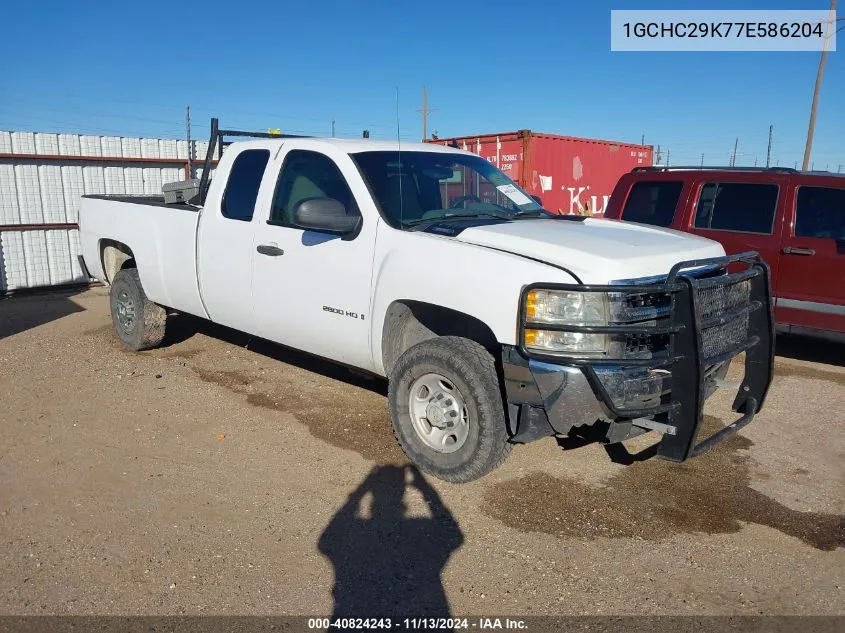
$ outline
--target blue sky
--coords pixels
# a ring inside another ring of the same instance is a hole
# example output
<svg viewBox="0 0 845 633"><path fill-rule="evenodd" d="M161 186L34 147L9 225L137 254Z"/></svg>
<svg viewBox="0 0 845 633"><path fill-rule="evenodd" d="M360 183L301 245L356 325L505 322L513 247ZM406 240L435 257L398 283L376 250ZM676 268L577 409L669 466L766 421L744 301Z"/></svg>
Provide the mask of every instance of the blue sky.
<svg viewBox="0 0 845 633"><path fill-rule="evenodd" d="M396 136L396 87L399 91L399 118L402 139L419 139L421 88L427 84L432 112L428 128L444 136L512 131L518 129L637 142L645 135L646 143L668 148L671 164L698 163L703 151L707 164L727 163L735 137L739 137L738 165L765 161L768 125L774 125L773 160L789 166L801 160L819 53L623 53L610 51L610 8L770 9L827 8L827 0L624 2L541 0L530 2L457 1L305 2L204 1L182 2L54 2L11 0L0 7L3 35L0 46L0 129L184 137L184 105L191 103L194 137L207 137L208 119L217 114L224 126L329 135L333 118L340 136L357 136L367 127L377 139ZM829 54L819 109L813 155L816 169L845 167L845 60L841 51Z"/></svg>

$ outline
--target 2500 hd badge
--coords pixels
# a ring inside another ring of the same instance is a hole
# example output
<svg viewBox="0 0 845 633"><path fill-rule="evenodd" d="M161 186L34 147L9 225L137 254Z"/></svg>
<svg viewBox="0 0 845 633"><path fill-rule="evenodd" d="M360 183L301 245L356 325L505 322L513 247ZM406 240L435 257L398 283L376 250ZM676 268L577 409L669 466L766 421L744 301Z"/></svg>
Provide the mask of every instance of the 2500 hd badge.
<svg viewBox="0 0 845 633"><path fill-rule="evenodd" d="M360 317L361 320L365 320L365 315L356 313L356 312L344 310L339 308L335 308L330 306L323 306L323 311L332 313L357 319Z"/></svg>

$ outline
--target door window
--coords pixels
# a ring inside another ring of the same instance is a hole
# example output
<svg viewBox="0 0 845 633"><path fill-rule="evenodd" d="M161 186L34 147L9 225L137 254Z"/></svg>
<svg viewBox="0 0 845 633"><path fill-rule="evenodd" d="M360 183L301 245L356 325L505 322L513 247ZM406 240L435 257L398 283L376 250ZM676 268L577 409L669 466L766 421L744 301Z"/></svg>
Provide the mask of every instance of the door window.
<svg viewBox="0 0 845 633"><path fill-rule="evenodd" d="M625 204L622 214L621 219L629 221L664 227L671 226L683 184L679 181L655 181L653 182L638 182L632 187Z"/></svg>
<svg viewBox="0 0 845 633"><path fill-rule="evenodd" d="M772 234L779 187L773 184L729 183L716 183L710 182L703 185L699 196L694 226L701 229L720 230L764 234Z"/></svg>
<svg viewBox="0 0 845 633"><path fill-rule="evenodd" d="M311 198L331 198L343 204L348 215L358 215L359 211L349 186L336 164L327 156L317 152L301 150L292 150L285 159L277 182L269 223L285 226L293 226L293 210L299 202Z"/></svg>
<svg viewBox="0 0 845 633"><path fill-rule="evenodd" d="M801 186L798 190L796 208L796 219L794 233L796 237L824 238L841 240L845 239L845 189Z"/></svg>
<svg viewBox="0 0 845 633"><path fill-rule="evenodd" d="M230 219L244 221L251 221L254 211L260 185L270 154L268 150L246 150L237 155L232 165L221 207L222 216Z"/></svg>

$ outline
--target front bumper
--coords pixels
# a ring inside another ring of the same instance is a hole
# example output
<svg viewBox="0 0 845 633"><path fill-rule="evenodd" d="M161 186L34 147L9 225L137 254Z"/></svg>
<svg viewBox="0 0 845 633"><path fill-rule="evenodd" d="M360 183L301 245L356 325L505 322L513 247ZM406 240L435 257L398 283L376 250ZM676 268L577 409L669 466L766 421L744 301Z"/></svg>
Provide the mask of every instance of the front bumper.
<svg viewBox="0 0 845 633"><path fill-rule="evenodd" d="M677 264L662 283L643 285L588 286L560 285L560 289L587 292L628 293L656 293L670 297L669 317L660 323L557 327L566 331L641 336L657 335L668 336L667 352L660 358L611 358L591 359L537 354L523 347L504 347L502 359L512 441L525 442L553 434L566 434L573 428L604 420L610 423L606 440L614 443L653 429L663 433L657 455L678 462L701 453L750 422L763 405L772 377L774 354L774 326L769 283L769 269L754 252L733 256ZM732 407L742 417L712 436L696 444L704 401L721 385L733 357L745 352L744 374ZM704 267L745 267L742 271L703 278L688 270ZM720 308L719 297L734 299L725 310ZM520 341L525 328L536 324L521 323ZM742 303L735 300L741 284Z"/></svg>

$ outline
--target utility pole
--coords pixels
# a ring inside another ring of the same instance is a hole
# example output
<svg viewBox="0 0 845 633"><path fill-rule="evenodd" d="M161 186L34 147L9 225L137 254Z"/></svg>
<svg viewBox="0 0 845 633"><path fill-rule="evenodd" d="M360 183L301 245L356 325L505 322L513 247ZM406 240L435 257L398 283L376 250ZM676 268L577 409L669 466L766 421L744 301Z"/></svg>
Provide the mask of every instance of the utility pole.
<svg viewBox="0 0 845 633"><path fill-rule="evenodd" d="M335 121L334 118L331 122L331 135L333 139L335 136Z"/></svg>
<svg viewBox="0 0 845 633"><path fill-rule="evenodd" d="M754 164L755 169L757 166L757 158L755 155Z"/></svg>
<svg viewBox="0 0 845 633"><path fill-rule="evenodd" d="M641 138L641 145L645 146L645 135L643 134Z"/></svg>
<svg viewBox="0 0 845 633"><path fill-rule="evenodd" d="M772 138L773 132L773 125L770 124L769 128L768 145L767 154L766 167L769 168L771 159Z"/></svg>
<svg viewBox="0 0 845 633"><path fill-rule="evenodd" d="M834 31L836 24L836 0L831 0L830 10L828 19L829 21L828 32L826 32L819 63L812 101L808 130L802 169L806 171L810 158L814 133L815 122L819 96L830 40Z"/></svg>
<svg viewBox="0 0 845 633"><path fill-rule="evenodd" d="M657 165L660 165L661 161L661 146L658 144L656 152L656 157L655 161Z"/></svg>
<svg viewBox="0 0 845 633"><path fill-rule="evenodd" d="M422 107L417 110L422 116L422 140L424 141L428 138L427 127L428 115L437 108L428 108L427 89L426 85L423 88Z"/></svg>
<svg viewBox="0 0 845 633"><path fill-rule="evenodd" d="M191 145L191 134L190 111L190 106L186 105L186 132L187 148L188 158L186 179L191 179L194 177L191 153L192 152Z"/></svg>
<svg viewBox="0 0 845 633"><path fill-rule="evenodd" d="M703 167L704 165L704 153L702 153L701 156L701 161L700 166Z"/></svg>
<svg viewBox="0 0 845 633"><path fill-rule="evenodd" d="M837 169L837 173L841 173L842 169L842 164L839 164Z"/></svg>
<svg viewBox="0 0 845 633"><path fill-rule="evenodd" d="M670 151L671 150L667 149L666 158L666 167L669 167L669 161Z"/></svg>
<svg viewBox="0 0 845 633"><path fill-rule="evenodd" d="M738 143L738 136L735 140L735 143L732 155L731 156L730 166L732 167L735 166Z"/></svg>

